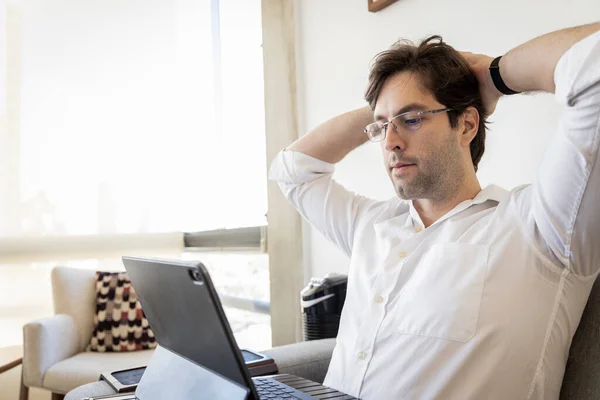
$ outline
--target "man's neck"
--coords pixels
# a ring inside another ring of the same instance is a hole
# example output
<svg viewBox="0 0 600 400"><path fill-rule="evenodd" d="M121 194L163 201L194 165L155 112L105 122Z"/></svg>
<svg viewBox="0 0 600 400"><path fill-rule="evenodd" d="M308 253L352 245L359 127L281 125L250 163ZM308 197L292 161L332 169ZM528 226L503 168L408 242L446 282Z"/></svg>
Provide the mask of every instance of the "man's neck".
<svg viewBox="0 0 600 400"><path fill-rule="evenodd" d="M439 201L428 199L417 199L413 201L413 205L426 228L432 225L436 221L464 201L473 199L481 190L481 187L476 177L462 186L458 192L446 199Z"/></svg>

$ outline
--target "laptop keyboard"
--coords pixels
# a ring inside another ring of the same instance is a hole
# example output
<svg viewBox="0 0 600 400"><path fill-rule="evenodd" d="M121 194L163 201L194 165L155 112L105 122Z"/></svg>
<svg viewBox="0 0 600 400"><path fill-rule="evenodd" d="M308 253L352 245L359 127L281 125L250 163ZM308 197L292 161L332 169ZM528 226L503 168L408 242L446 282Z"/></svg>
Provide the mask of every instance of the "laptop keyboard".
<svg viewBox="0 0 600 400"><path fill-rule="evenodd" d="M267 377L253 378L253 381L259 395L260 400L269 399L305 399L309 398L321 400L358 400L354 397L343 393L331 388L326 387L321 384L297 376L286 374L280 374Z"/></svg>
<svg viewBox="0 0 600 400"><path fill-rule="evenodd" d="M273 379L255 378L254 381L257 391L261 400L264 399L298 399L298 397L292 396L295 390L286 385L281 384Z"/></svg>

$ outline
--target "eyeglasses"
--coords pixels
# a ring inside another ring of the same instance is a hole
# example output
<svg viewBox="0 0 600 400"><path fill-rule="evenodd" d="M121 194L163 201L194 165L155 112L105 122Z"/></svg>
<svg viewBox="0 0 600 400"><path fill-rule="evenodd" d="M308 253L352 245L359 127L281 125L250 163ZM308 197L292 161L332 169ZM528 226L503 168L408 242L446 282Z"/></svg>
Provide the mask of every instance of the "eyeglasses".
<svg viewBox="0 0 600 400"><path fill-rule="evenodd" d="M410 132L414 132L421 128L422 122L422 115L429 114L436 114L451 111L453 109L446 108L442 109L425 111L409 111L396 116L389 121L384 123L379 121L369 124L364 130L371 142L379 142L385 139L386 137L387 126L391 124L395 131L399 133L401 129Z"/></svg>

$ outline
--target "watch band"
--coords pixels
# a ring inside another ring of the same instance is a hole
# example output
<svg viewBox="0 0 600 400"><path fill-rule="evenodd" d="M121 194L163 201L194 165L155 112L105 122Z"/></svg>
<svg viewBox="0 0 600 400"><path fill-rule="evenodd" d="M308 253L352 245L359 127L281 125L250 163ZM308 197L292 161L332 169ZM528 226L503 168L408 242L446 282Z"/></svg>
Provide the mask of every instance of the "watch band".
<svg viewBox="0 0 600 400"><path fill-rule="evenodd" d="M507 87L502 78L500 74L499 65L500 60L502 57L501 55L493 60L489 67L492 79L495 86L500 92L506 95L513 95L519 93Z"/></svg>

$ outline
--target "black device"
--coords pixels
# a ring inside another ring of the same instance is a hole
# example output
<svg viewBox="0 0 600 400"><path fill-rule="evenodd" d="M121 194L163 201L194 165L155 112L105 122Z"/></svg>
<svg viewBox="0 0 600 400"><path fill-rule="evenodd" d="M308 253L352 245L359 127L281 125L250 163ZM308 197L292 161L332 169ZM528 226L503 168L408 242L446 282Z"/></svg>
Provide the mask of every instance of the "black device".
<svg viewBox="0 0 600 400"><path fill-rule="evenodd" d="M342 309L345 301L347 288L347 276L338 274L329 274L321 278L312 278L308 285L301 292L301 304L303 317L304 340L313 340L331 338L337 337Z"/></svg>
<svg viewBox="0 0 600 400"><path fill-rule="evenodd" d="M179 359L197 367L187 369L197 371L188 381L200 382L203 388L221 388L218 392L242 388L246 398L250 400L269 399L316 399L326 395L330 400L355 399L353 397L299 377L285 374L252 379L241 352L237 345L209 274L202 262L186 262L182 261L123 257L123 261L143 309L157 340L159 347L152 358L163 357L178 368ZM144 378L135 394L144 400L141 389L144 383ZM204 398L201 390L194 395L194 400ZM150 376L159 377L161 373L155 368ZM317 398L309 393L319 393Z"/></svg>
<svg viewBox="0 0 600 400"><path fill-rule="evenodd" d="M141 367L133 368L122 370L109 372L105 372L100 375L100 380L104 380L118 393L124 393L134 391L142 377L146 367Z"/></svg>

